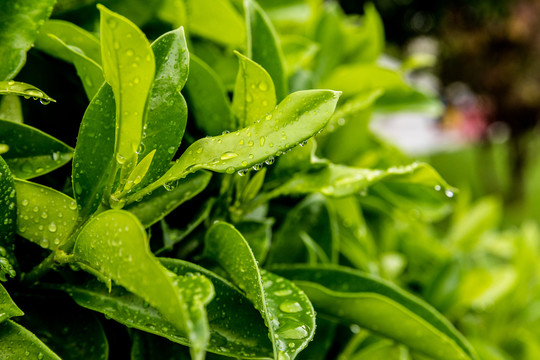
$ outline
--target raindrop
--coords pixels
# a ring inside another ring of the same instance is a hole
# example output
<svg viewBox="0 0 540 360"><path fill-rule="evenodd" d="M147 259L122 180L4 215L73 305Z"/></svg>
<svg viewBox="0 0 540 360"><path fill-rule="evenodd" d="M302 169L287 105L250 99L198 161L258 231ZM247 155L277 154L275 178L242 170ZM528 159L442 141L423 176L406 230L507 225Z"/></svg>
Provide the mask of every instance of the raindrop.
<svg viewBox="0 0 540 360"><path fill-rule="evenodd" d="M298 144L302 147L303 147L307 144L307 140L305 140L301 142Z"/></svg>
<svg viewBox="0 0 540 360"><path fill-rule="evenodd" d="M272 156L269 157L269 158L265 160L265 162L267 165L271 165L274 164L275 160L276 159Z"/></svg>
<svg viewBox="0 0 540 360"><path fill-rule="evenodd" d="M56 232L57 228L54 222L51 222L48 227L48 230L51 232Z"/></svg>
<svg viewBox="0 0 540 360"><path fill-rule="evenodd" d="M266 137L262 136L260 138L260 146L263 146L265 142L265 138Z"/></svg>
<svg viewBox="0 0 540 360"><path fill-rule="evenodd" d="M136 151L137 154L140 154L144 153L145 149L145 144L141 142L138 147Z"/></svg>
<svg viewBox="0 0 540 360"><path fill-rule="evenodd" d="M279 333L282 338L289 339L293 339L298 340L306 338L308 336L308 332L306 327L305 325L301 325L293 328L288 328L284 330L280 330Z"/></svg>
<svg viewBox="0 0 540 360"><path fill-rule="evenodd" d="M258 86L261 91L266 91L268 90L268 86L266 82L263 81L259 83L259 86Z"/></svg>
<svg viewBox="0 0 540 360"><path fill-rule="evenodd" d="M228 130L224 130L222 133L222 135L225 135L230 133L230 131Z"/></svg>
<svg viewBox="0 0 540 360"><path fill-rule="evenodd" d="M303 310L302 306L297 302L293 301L285 301L279 305L279 309L284 312L289 313L294 313L299 312Z"/></svg>
<svg viewBox="0 0 540 360"><path fill-rule="evenodd" d="M229 167L226 169L226 173L229 174L233 174L235 171L234 167Z"/></svg>
<svg viewBox="0 0 540 360"><path fill-rule="evenodd" d="M437 191L440 191L441 190L441 186L439 185L435 185L434 189Z"/></svg>
<svg viewBox="0 0 540 360"><path fill-rule="evenodd" d="M45 98L40 98L39 100L42 105L48 105L50 102L50 100Z"/></svg>
<svg viewBox="0 0 540 360"><path fill-rule="evenodd" d="M254 142L250 140L248 143L248 147L249 145L250 147L254 145Z"/></svg>
<svg viewBox="0 0 540 360"><path fill-rule="evenodd" d="M262 163L258 163L254 165L253 166L252 168L256 171L258 171L262 169L263 165Z"/></svg>
<svg viewBox="0 0 540 360"><path fill-rule="evenodd" d="M174 154L176 149L174 148L176 147L172 146L170 147L169 147L167 151L168 151L169 154Z"/></svg>
<svg viewBox="0 0 540 360"><path fill-rule="evenodd" d="M164 184L163 186L166 191L170 191L174 190L177 186L178 185L178 181L176 180L172 181L171 181Z"/></svg>
<svg viewBox="0 0 540 360"><path fill-rule="evenodd" d="M227 151L222 154L220 158L222 160L228 160L237 157L238 155L237 153L229 151Z"/></svg>
<svg viewBox="0 0 540 360"><path fill-rule="evenodd" d="M452 198L454 196L454 192L451 192L453 191L447 189L446 191L445 189L445 195L450 198Z"/></svg>
<svg viewBox="0 0 540 360"><path fill-rule="evenodd" d="M244 176L248 173L249 169L243 169L241 170L240 170L237 172L239 176Z"/></svg>
<svg viewBox="0 0 540 360"><path fill-rule="evenodd" d="M279 296L286 296L292 294L292 290L288 289L284 289L284 290L275 291L274 294L274 295Z"/></svg>

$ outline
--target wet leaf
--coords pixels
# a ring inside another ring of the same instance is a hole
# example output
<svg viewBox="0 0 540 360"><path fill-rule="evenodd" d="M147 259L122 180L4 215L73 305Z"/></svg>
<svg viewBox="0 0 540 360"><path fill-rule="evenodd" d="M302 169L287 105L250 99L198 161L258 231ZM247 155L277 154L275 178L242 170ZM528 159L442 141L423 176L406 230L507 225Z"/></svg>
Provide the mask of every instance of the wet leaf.
<svg viewBox="0 0 540 360"><path fill-rule="evenodd" d="M17 196L17 233L24 238L33 242L44 248L51 250L55 249L67 239L74 229L78 219L77 210L77 206L75 200L55 190L45 186L21 180L16 180L15 185Z"/></svg>
<svg viewBox="0 0 540 360"><path fill-rule="evenodd" d="M8 146L8 150L2 155L15 177L26 179L40 176L56 169L68 163L73 155L73 149L62 142L33 127L26 125L4 120L0 120L0 144L4 144Z"/></svg>
<svg viewBox="0 0 540 360"><path fill-rule="evenodd" d="M72 56L68 48L62 45L72 46L80 49L85 56L97 64L101 65L101 46L98 38L91 33L80 27L68 21L53 19L45 22L41 28L35 43L35 48L52 56L63 60L67 62L72 62ZM62 43L55 40L59 39Z"/></svg>
<svg viewBox="0 0 540 360"><path fill-rule="evenodd" d="M13 266L15 263L15 257L13 253L14 249L14 237L17 226L17 207L16 198L17 196L13 176L5 161L0 156L0 220L0 248L0 280L5 281L7 280L6 276L14 277L16 274ZM8 302L3 300L2 305ZM3 318L0 315L0 320Z"/></svg>
<svg viewBox="0 0 540 360"><path fill-rule="evenodd" d="M369 330L402 343L412 349L438 359L477 359L474 351L461 334L440 314L428 304L393 285L385 281L349 268L333 266L277 265L269 269L292 280L304 290L318 311L348 324L356 324Z"/></svg>
<svg viewBox="0 0 540 360"><path fill-rule="evenodd" d="M191 278L182 276L177 276L164 268L152 254L149 247L147 236L142 225L135 216L126 211L118 210L108 210L89 220L80 232L75 245L74 252L75 260L129 290L157 308L182 334L190 339L193 359L203 359L209 336L208 325L204 308L214 295L212 283L204 277Z"/></svg>
<svg viewBox="0 0 540 360"><path fill-rule="evenodd" d="M214 136L220 134L225 131L230 131L237 128L236 124L224 86L213 69L202 60L191 53L190 58L189 77L186 86L186 90L188 98L189 108L193 115L196 125L208 135Z"/></svg>
<svg viewBox="0 0 540 360"><path fill-rule="evenodd" d="M244 6L246 17L247 30L248 36L247 51L247 57L263 67L268 72L272 79L275 86L276 96L278 102L285 98L288 94L288 90L285 66L285 62L277 34L269 18L260 6L253 0L244 0ZM331 86L327 88L333 89Z"/></svg>
<svg viewBox="0 0 540 360"><path fill-rule="evenodd" d="M268 253L271 244L272 234L272 226L275 222L271 219L266 219L264 220L245 220L236 224L236 228L242 235L248 243L256 260L260 263L264 262Z"/></svg>
<svg viewBox="0 0 540 360"><path fill-rule="evenodd" d="M42 24L50 15L56 0L18 0L16 1L2 1L0 4L0 57L2 61L0 65L0 81L14 78L24 65L26 60L26 53L32 45Z"/></svg>
<svg viewBox="0 0 540 360"><path fill-rule="evenodd" d="M236 80L232 105L232 110L238 120L238 126L241 128L251 125L272 111L276 105L276 98L274 86L272 79L265 69L253 61L241 54L236 52L239 62L239 69Z"/></svg>
<svg viewBox="0 0 540 360"><path fill-rule="evenodd" d="M126 183L123 190L130 191L134 186L138 185L147 173L150 166L153 160L156 150L153 150L140 161L134 169L132 173L127 177Z"/></svg>
<svg viewBox="0 0 540 360"><path fill-rule="evenodd" d="M314 335L315 325L315 315L311 304L305 295L287 280L268 272L260 270L256 260L247 242L233 226L224 222L216 222L207 232L205 243L205 254L219 263L226 271L236 285L245 292L247 297L261 314L268 328L268 335L274 345L274 359L294 359L301 350L305 348Z"/></svg>
<svg viewBox="0 0 540 360"><path fill-rule="evenodd" d="M146 110L142 139L138 149L139 157L147 156L152 150L156 151L146 177L142 180L140 187L156 180L170 167L172 159L181 143L185 130L187 118L187 106L181 92L187 80L189 68L189 55L186 45L183 27L164 34L152 43L152 49L155 55L156 67L156 72Z"/></svg>
<svg viewBox="0 0 540 360"><path fill-rule="evenodd" d="M272 347L267 335L267 330L258 312L249 304L249 300L239 291L227 281L208 270L194 264L182 260L161 258L160 260L165 267L179 276L193 276L197 279L197 274L201 274L212 281L215 289L216 296L207 306L208 318L210 329L210 338L208 346L208 351L229 356L234 355L250 358L270 358L272 354ZM62 285L61 288L68 292L79 305L92 310L100 312L121 323L140 330L164 337L174 342L184 345L189 345L189 341L185 334L181 332L155 308L151 306L141 298L117 286L113 286L110 292L105 285L95 281L79 285Z"/></svg>
<svg viewBox="0 0 540 360"><path fill-rule="evenodd" d="M51 102L57 102L39 89L31 85L24 83L11 80L9 81L0 81L0 95L14 95L21 96L27 99L33 98L35 100L39 99L41 103L45 105Z"/></svg>
<svg viewBox="0 0 540 360"><path fill-rule="evenodd" d="M9 294L4 287L0 283L0 324L6 320L16 316L20 316L24 315L23 311L14 303Z"/></svg>
<svg viewBox="0 0 540 360"><path fill-rule="evenodd" d="M154 78L155 68L154 54L146 37L138 27L126 18L109 10L101 5L97 5L101 15L100 30L103 71L105 79L111 86L114 95L116 107L116 127L115 154L116 160L123 170L122 182L137 163L137 151L142 137L143 117L148 94Z"/></svg>
<svg viewBox="0 0 540 360"><path fill-rule="evenodd" d="M23 116L22 111L21 102L19 97L15 95L3 95L0 99L0 119L11 121L18 123L23 123Z"/></svg>
<svg viewBox="0 0 540 360"><path fill-rule="evenodd" d="M33 334L31 332L20 325L10 320L0 323L0 348L2 348L2 356L6 359L27 359L25 358L44 360L62 360L56 355L50 349Z"/></svg>
<svg viewBox="0 0 540 360"><path fill-rule="evenodd" d="M140 202L135 202L125 208L130 211L140 220L144 227L148 227L160 220L183 203L199 194L208 184L212 176L210 172L203 171L193 174L191 174L185 178L177 181L176 183L157 189L153 193L142 198Z"/></svg>

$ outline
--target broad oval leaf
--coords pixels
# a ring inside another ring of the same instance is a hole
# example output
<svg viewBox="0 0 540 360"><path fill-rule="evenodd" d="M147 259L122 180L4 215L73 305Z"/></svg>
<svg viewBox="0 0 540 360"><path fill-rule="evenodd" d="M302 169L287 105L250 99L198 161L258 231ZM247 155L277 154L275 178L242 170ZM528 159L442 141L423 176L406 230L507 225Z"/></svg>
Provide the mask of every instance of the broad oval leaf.
<svg viewBox="0 0 540 360"><path fill-rule="evenodd" d="M188 175L186 178L179 180L175 183L158 189L146 196L133 203L125 208L136 216L140 220L144 227L148 227L160 220L183 203L194 197L206 188L211 178L211 173L204 171Z"/></svg>
<svg viewBox="0 0 540 360"><path fill-rule="evenodd" d="M154 186L160 186L167 182L181 178L192 172L202 169L206 169L218 172L225 172L231 174L239 170L248 169L252 166L259 169L263 162L272 163L275 157L301 143L315 134L324 127L334 110L340 93L329 90L310 90L297 92L290 95L277 106L274 111L253 125L234 132L214 137L200 139L192 144L172 167Z"/></svg>
<svg viewBox="0 0 540 360"><path fill-rule="evenodd" d="M0 4L0 57L2 61L0 65L0 81L13 78L18 73L25 63L26 57L26 53L35 41L38 31L43 23L50 15L56 0L18 0L16 1L2 1Z"/></svg>
<svg viewBox="0 0 540 360"><path fill-rule="evenodd" d="M268 328L268 335L274 345L274 359L294 359L299 352L305 347L313 337L315 328L315 314L311 304L305 295L287 280L268 272L260 270L256 260L247 242L242 236L232 225L222 222L217 222L207 232L205 243L205 254L216 261L226 270L233 281L245 292L247 297L261 314Z"/></svg>
<svg viewBox="0 0 540 360"><path fill-rule="evenodd" d="M125 170L126 177L137 163L137 152L141 140L143 123L143 117L149 91L154 78L155 68L154 54L146 37L138 27L126 18L109 10L101 5L97 5L101 15L100 30L103 71L105 79L111 86L114 94L116 109L116 127L115 156L117 161Z"/></svg>
<svg viewBox="0 0 540 360"><path fill-rule="evenodd" d="M80 214L84 219L96 210L101 203L105 190L108 185L112 186L114 179L111 175L113 165L115 133L115 108L114 97L110 84L104 83L87 108L80 126L73 161L72 183L74 196L81 209Z"/></svg>
<svg viewBox="0 0 540 360"><path fill-rule="evenodd" d="M14 237L17 225L17 215L16 192L13 176L5 161L0 156L0 219L3 219L0 222L0 280L7 281L6 275L13 277L16 275L13 266L15 262L15 257L13 253L14 249ZM6 304L9 302L5 301L0 304ZM0 315L0 322L2 318Z"/></svg>
<svg viewBox="0 0 540 360"><path fill-rule="evenodd" d="M33 242L49 250L54 250L67 239L72 232L78 220L77 207L75 200L62 193L42 185L21 180L15 180L15 186L17 193L17 233L24 238Z"/></svg>
<svg viewBox="0 0 540 360"><path fill-rule="evenodd" d="M225 131L233 130L237 128L226 91L223 84L216 73L201 59L191 54L190 57L189 78L186 84L186 89L189 108L194 118L196 125L208 135L213 136L218 135Z"/></svg>
<svg viewBox="0 0 540 360"><path fill-rule="evenodd" d="M14 303L9 294L4 287L0 283L0 323L1 323L8 319L12 317L24 315L23 311Z"/></svg>
<svg viewBox="0 0 540 360"><path fill-rule="evenodd" d="M147 106L142 138L140 147L141 151L139 156L144 157L152 151L157 150L146 176L142 181L140 187L156 180L170 167L170 163L182 141L187 121L187 106L183 96L180 92L186 83L189 70L189 53L186 45L183 28L166 33L152 43L152 49L155 55L156 67L156 72Z"/></svg>
<svg viewBox="0 0 540 360"><path fill-rule="evenodd" d="M253 0L244 0L248 38L248 57L268 71L274 82L277 100L279 102L287 96L288 90L284 57L279 42L277 34L269 18L260 6Z"/></svg>
<svg viewBox="0 0 540 360"><path fill-rule="evenodd" d="M323 313L349 324L357 324L367 329L400 342L417 351L437 359L477 359L474 351L465 339L444 317L428 304L402 290L390 283L349 268L334 266L299 265L278 265L271 267L271 270L294 281L298 286L304 290L319 312Z"/></svg>
<svg viewBox="0 0 540 360"><path fill-rule="evenodd" d="M45 105L51 102L57 102L42 91L34 86L24 83L11 80L9 81L0 81L0 95L13 95L22 96L27 99L32 98L35 100L39 99L41 103Z"/></svg>
<svg viewBox="0 0 540 360"><path fill-rule="evenodd" d="M9 166L14 176L23 179L27 179L43 175L64 165L70 161L73 155L73 149L67 145L36 128L27 125L4 120L0 120L0 144L4 144L8 146L7 152L2 155Z"/></svg>
<svg viewBox="0 0 540 360"><path fill-rule="evenodd" d="M265 69L258 64L238 52L235 52L239 60L239 69L236 80L232 105L232 110L238 120L239 128L243 128L252 124L273 110L276 105L276 98L274 85L272 79Z"/></svg>
<svg viewBox="0 0 540 360"><path fill-rule="evenodd" d="M98 38L91 33L80 27L68 21L53 19L55 20L49 20L43 24L35 43L35 48L40 50L50 55L61 59L67 62L72 62L72 57L69 50L54 38L60 39L62 43L79 48L84 54L87 57L97 64L101 64L101 46Z"/></svg>
<svg viewBox="0 0 540 360"><path fill-rule="evenodd" d="M7 320L0 324L0 347L2 350L2 357L6 359L26 359L53 360L62 360L32 333L27 329L11 320Z"/></svg>
<svg viewBox="0 0 540 360"><path fill-rule="evenodd" d="M229 356L240 356L248 358L266 359L272 357L272 347L267 335L267 330L258 312L249 304L249 300L229 282L212 272L194 264L176 259L160 258L161 263L168 269L179 276L195 276L200 273L212 281L216 294L215 299L208 304L207 308L210 331L210 338L207 351ZM155 308L151 306L140 297L126 291L122 287L113 286L110 292L105 285L95 281L91 281L84 284L72 285L61 285L60 288L68 292L79 305L102 313L123 324L144 331L164 337L174 342L189 346L190 342L184 333L180 332Z"/></svg>
<svg viewBox="0 0 540 360"><path fill-rule="evenodd" d="M89 220L80 232L74 247L74 254L75 260L141 297L150 304L156 307L179 331L190 339L193 353L195 359L202 359L209 337L207 320L204 311L204 307L210 300L214 293L212 283L204 277L193 279L178 276L164 268L152 254L149 247L148 239L143 227L136 217L127 211L117 210L108 210Z"/></svg>

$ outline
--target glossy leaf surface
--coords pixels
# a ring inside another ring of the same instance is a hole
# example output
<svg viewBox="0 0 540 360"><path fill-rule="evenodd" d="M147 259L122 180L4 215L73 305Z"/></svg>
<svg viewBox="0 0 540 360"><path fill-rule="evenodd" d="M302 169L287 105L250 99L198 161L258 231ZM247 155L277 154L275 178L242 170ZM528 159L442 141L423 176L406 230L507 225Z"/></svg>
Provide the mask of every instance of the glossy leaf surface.
<svg viewBox="0 0 540 360"><path fill-rule="evenodd" d="M23 123L23 116L22 111L21 102L18 96L14 95L3 95L0 101L0 119L11 121L18 123Z"/></svg>
<svg viewBox="0 0 540 360"><path fill-rule="evenodd" d="M138 295L165 315L179 331L190 339L194 358L199 359L203 357L209 337L204 307L210 300L214 294L212 283L203 277L191 278L177 276L164 268L152 254L149 247L147 236L142 226L135 216L126 211L118 210L110 210L100 214L89 221L81 231L75 244L74 253L76 260Z"/></svg>
<svg viewBox="0 0 540 360"><path fill-rule="evenodd" d="M476 359L474 352L464 338L447 320L428 304L387 282L344 267L329 267L301 265L272 266L271 270L292 280L306 292L318 311L349 324L355 324L400 342L415 350L438 359Z"/></svg>
<svg viewBox="0 0 540 360"><path fill-rule="evenodd" d="M220 134L225 131L230 131L236 129L236 122L232 113L226 91L221 81L215 71L199 58L191 54L190 57L189 78L186 84L186 90L188 97L189 108L194 118L196 125L208 135L214 136Z"/></svg>
<svg viewBox="0 0 540 360"><path fill-rule="evenodd" d="M6 359L19 359L32 358L42 360L62 360L53 352L31 332L20 325L10 320L0 323L0 347L2 350L2 356Z"/></svg>
<svg viewBox="0 0 540 360"><path fill-rule="evenodd" d="M56 0L18 0L16 1L2 1L0 4L0 57L3 61L0 65L0 80L12 79L20 70L23 66L26 60L26 53L32 45L42 24L50 15Z"/></svg>
<svg viewBox="0 0 540 360"><path fill-rule="evenodd" d="M4 219L0 223L0 280L7 281L6 275L12 277L16 275L13 267L15 258L13 253L14 249L14 235L16 231L17 223L17 216L16 191L13 176L6 162L0 156L0 219Z"/></svg>
<svg viewBox="0 0 540 360"><path fill-rule="evenodd" d="M24 83L11 80L9 81L0 81L0 95L14 95L21 96L27 99L33 98L35 100L39 99L42 104L46 104L57 101L50 97L39 89L31 85Z"/></svg>
<svg viewBox="0 0 540 360"><path fill-rule="evenodd" d="M71 160L73 153L73 149L62 142L33 127L5 120L0 120L0 144L4 144L8 146L7 152L2 155L15 176L22 179L27 179L42 175L54 170L64 165Z"/></svg>
<svg viewBox="0 0 540 360"><path fill-rule="evenodd" d="M272 79L265 69L253 61L238 52L236 54L239 60L239 70L236 80L232 105L232 110L238 120L239 127L242 128L250 125L262 118L273 110L276 105L276 98L274 85Z"/></svg>
<svg viewBox="0 0 540 360"><path fill-rule="evenodd" d="M133 168L136 164L137 158L136 152L139 146L142 136L143 116L148 94L154 78L155 68L154 56L147 38L138 27L126 18L115 13L100 5L101 21L100 25L102 60L104 77L111 86L114 95L116 107L116 130L115 153L117 162L128 170Z"/></svg>
<svg viewBox="0 0 540 360"><path fill-rule="evenodd" d="M239 170L246 169L257 164L258 169L266 161L273 161L274 157L295 146L314 135L325 126L335 107L340 94L329 90L312 90L298 92L291 94L268 115L255 124L234 132L214 137L201 139L192 144L167 173L162 178L162 183L180 178L191 172L201 169L206 169L218 172L225 172L231 174Z"/></svg>
<svg viewBox="0 0 540 360"><path fill-rule="evenodd" d="M181 92L187 80L189 68L189 55L186 45L183 28L166 33L153 42L152 49L155 55L156 67L156 72L147 106L142 138L139 148L139 157L147 156L152 150L156 151L146 177L141 181L141 186L154 181L168 169L171 161L181 143L187 120L187 106Z"/></svg>
<svg viewBox="0 0 540 360"><path fill-rule="evenodd" d="M135 215L140 220L144 227L148 227L160 220L173 210L186 201L194 197L207 187L212 175L209 172L203 171L193 174L191 174L185 178L177 181L176 183L157 189L153 193L142 198L140 202L135 202L125 208Z"/></svg>
<svg viewBox="0 0 540 360"><path fill-rule="evenodd" d="M10 318L16 316L20 316L25 315L20 308L14 303L9 294L4 287L0 283L0 323L1 323Z"/></svg>
<svg viewBox="0 0 540 360"><path fill-rule="evenodd" d="M278 103L287 96L288 92L284 57L282 52L277 34L269 18L260 6L253 0L244 0L244 5L246 17L248 45L248 50L247 57L263 67L272 77L275 88ZM327 88L332 89L332 87Z"/></svg>
<svg viewBox="0 0 540 360"><path fill-rule="evenodd" d="M249 300L230 283L212 272L196 265L182 260L161 258L160 260L165 267L177 275L182 276L200 274L211 280L215 288L216 296L207 306L210 335L208 351L229 356L242 354L248 358L271 358L272 348L267 336L267 330L258 312L249 304ZM68 292L79 305L105 314L115 320L126 325L154 334L164 337L174 342L188 346L190 342L184 334L180 332L158 311L147 303L143 299L114 285L110 293L106 286L96 281L92 281L81 285L62 286Z"/></svg>
<svg viewBox="0 0 540 360"><path fill-rule="evenodd" d="M72 62L72 56L70 50L54 39L57 38L66 45L75 47L81 50L83 54L97 64L101 64L101 46L98 38L84 29L68 21L53 19L55 20L49 20L43 24L35 43L36 48L50 55L61 59L67 62Z"/></svg>
<svg viewBox="0 0 540 360"><path fill-rule="evenodd" d="M232 225L222 222L217 222L207 232L205 243L205 254L215 260L224 268L237 286L245 292L247 297L261 314L269 330L269 337L273 342L275 359L288 358L294 359L297 354L306 346L313 336L315 328L315 315L311 304L306 296L287 280L273 274L260 270L256 260L247 242L242 236Z"/></svg>
<svg viewBox="0 0 540 360"><path fill-rule="evenodd" d="M55 190L45 186L21 180L16 180L15 185L17 193L17 207L18 211L17 224L17 233L21 236L47 249L52 250L56 249L71 233L78 219L77 210L77 206L75 200Z"/></svg>

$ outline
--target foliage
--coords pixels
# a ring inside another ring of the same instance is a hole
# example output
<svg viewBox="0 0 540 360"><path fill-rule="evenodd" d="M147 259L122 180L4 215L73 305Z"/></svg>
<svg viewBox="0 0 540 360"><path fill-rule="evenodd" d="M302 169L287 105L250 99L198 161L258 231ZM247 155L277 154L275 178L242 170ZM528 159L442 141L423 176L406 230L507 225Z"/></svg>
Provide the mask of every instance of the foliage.
<svg viewBox="0 0 540 360"><path fill-rule="evenodd" d="M467 220L467 206L455 202L455 190L429 164L413 162L370 132L368 125L372 112L439 108L438 99L411 87L405 79L410 67L387 68L378 63L384 49L383 26L375 8L369 4L362 19L345 15L336 3L318 1L188 0L116 1L59 1L48 21L52 6L49 0L27 0L0 4L3 23L0 53L11 55L0 66L0 214L0 274L5 286L0 285L0 343L8 358L77 359L131 358L136 359L217 359L229 357L247 359L479 359L475 347L488 359L506 359L498 333L482 339L462 317L469 311L512 295L510 289L524 289L533 269L538 235L535 225L502 236L499 250L478 237L496 223L495 200L474 207L475 221ZM503 256L508 246L524 255L531 267L485 258L500 265L486 269L453 254L475 251ZM448 238L440 240L441 225L457 205ZM46 108L18 98L37 98ZM474 340L472 345L451 321ZM45 126L48 121L60 121L56 127ZM77 123L78 134L69 127Z"/></svg>

